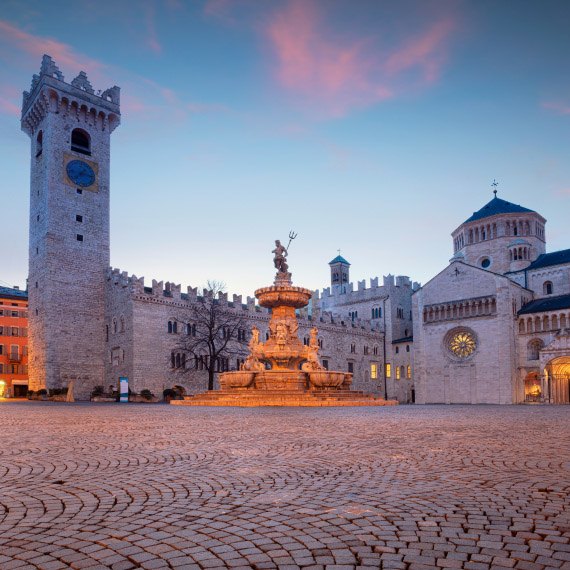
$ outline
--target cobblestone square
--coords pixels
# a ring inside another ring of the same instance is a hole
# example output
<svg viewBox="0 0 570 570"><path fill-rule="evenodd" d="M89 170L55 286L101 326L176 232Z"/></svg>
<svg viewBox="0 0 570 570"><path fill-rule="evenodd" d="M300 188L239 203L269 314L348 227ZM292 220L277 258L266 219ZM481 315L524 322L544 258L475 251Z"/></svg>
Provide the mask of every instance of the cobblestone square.
<svg viewBox="0 0 570 570"><path fill-rule="evenodd" d="M527 570L570 568L570 408L559 406L440 406L342 409L190 408L156 405L9 403L0 405L2 444L0 451L0 569L96 569L309 568L388 568L392 569L461 568L476 570L513 568Z"/></svg>

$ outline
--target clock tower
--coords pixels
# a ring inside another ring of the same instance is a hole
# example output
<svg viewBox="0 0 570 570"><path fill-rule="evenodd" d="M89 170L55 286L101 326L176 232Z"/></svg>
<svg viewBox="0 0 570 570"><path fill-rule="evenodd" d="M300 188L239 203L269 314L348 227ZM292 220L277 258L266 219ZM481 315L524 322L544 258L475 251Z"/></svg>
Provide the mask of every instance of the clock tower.
<svg viewBox="0 0 570 570"><path fill-rule="evenodd" d="M109 199L110 135L120 122L120 88L115 86L102 92L95 92L85 73L81 72L71 83L66 83L62 74L51 58L44 54L39 75L34 75L30 91L23 94L21 127L31 137L31 164L29 242L29 384L31 390L67 387L73 381L75 397L88 398L94 386L104 385L105 355L105 278L110 262Z"/></svg>

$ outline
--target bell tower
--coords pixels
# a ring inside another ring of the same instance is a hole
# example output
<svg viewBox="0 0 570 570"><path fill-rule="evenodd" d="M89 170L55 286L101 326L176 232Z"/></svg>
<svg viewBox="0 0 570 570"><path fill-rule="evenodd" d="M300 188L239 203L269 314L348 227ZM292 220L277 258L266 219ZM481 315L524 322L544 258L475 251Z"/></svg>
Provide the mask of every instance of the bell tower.
<svg viewBox="0 0 570 570"><path fill-rule="evenodd" d="M342 287L349 283L349 273L350 263L340 255L340 249L339 251L339 255L329 262L331 273L331 283L332 291L339 288L342 293Z"/></svg>
<svg viewBox="0 0 570 570"><path fill-rule="evenodd" d="M104 384L105 352L105 275L110 263L109 202L110 135L120 122L120 88L115 86L103 92L95 92L85 73L81 72L71 83L67 83L52 58L44 54L39 75L34 75L30 91L23 93L21 128L31 139L30 214L29 223L29 369L30 389L66 387L73 381L75 396L81 399L88 397L94 386Z"/></svg>

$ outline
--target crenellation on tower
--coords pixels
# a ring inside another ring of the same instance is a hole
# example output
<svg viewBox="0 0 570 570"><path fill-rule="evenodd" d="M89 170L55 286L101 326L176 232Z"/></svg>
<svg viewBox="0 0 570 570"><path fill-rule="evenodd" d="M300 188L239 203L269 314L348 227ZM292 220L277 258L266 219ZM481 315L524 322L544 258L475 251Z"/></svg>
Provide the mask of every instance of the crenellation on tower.
<svg viewBox="0 0 570 570"><path fill-rule="evenodd" d="M31 136L35 134L46 115L51 113L68 115L70 119L85 123L93 127L112 132L120 123L120 88L116 85L99 94L95 93L86 75L83 71L69 84L65 83L63 75L50 56L44 55L39 75L34 75L32 80L31 89L23 92L21 125L24 132Z"/></svg>

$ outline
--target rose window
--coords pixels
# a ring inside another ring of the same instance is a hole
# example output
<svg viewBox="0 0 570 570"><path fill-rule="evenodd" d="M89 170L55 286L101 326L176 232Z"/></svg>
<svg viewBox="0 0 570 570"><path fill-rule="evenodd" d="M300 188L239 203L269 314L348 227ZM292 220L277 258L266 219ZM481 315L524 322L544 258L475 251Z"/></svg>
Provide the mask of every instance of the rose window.
<svg viewBox="0 0 570 570"><path fill-rule="evenodd" d="M472 333L465 331L461 331L453 335L449 341L449 348L454 355L460 358L466 358L473 354L476 348L476 341Z"/></svg>

